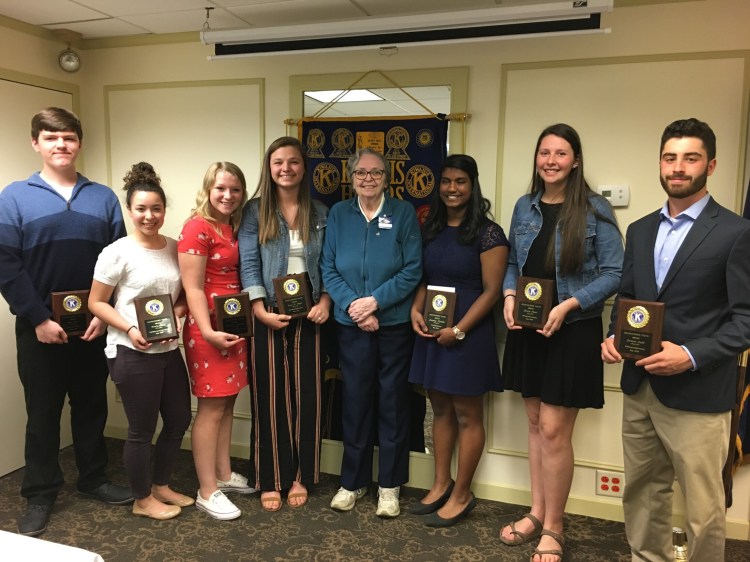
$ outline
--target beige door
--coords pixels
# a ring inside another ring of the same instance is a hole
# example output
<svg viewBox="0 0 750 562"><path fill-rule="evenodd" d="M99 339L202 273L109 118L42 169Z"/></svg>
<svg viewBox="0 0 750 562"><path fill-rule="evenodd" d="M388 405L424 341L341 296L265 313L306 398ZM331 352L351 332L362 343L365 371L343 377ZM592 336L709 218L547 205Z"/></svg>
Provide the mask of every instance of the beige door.
<svg viewBox="0 0 750 562"><path fill-rule="evenodd" d="M0 190L13 181L26 178L40 169L40 161L30 142L30 118L40 109L49 106L55 106L71 109L73 99L70 93L4 79L0 76L0 128L0 152L2 159L0 170ZM26 416L22 386L18 377L16 356L14 320L5 301L0 298L0 399L0 439L3 443L3 453L0 457L0 476L24 466L24 440ZM69 412L67 403L62 417L61 436L61 447L72 444L69 420Z"/></svg>

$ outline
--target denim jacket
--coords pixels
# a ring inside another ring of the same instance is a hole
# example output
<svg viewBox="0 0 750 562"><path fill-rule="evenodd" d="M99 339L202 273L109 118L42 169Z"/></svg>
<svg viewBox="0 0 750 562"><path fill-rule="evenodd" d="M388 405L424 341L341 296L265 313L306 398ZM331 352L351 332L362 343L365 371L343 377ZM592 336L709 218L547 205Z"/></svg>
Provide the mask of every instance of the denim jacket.
<svg viewBox="0 0 750 562"><path fill-rule="evenodd" d="M560 302L572 297L576 298L580 304L580 308L569 313L565 320L567 324L578 320L600 316L603 311L605 300L618 290L621 275L623 258L622 238L617 226L596 218L590 211L586 218L585 251L582 271L572 274L561 275L559 271L560 249L561 242L559 224L556 231L555 244L556 268L556 283ZM503 291L515 290L518 276L522 275L531 245L540 231L542 223L542 215L539 203L542 195L541 191L533 195L527 194L520 198L514 208L509 235L511 247L508 265L503 284ZM613 210L607 200L598 195L590 195L589 200L594 209L601 215L615 222Z"/></svg>
<svg viewBox="0 0 750 562"><path fill-rule="evenodd" d="M259 199L255 198L247 202L243 210L243 216L238 235L240 254L240 272L243 291L248 293L251 301L262 297L268 306L277 306L272 279L287 274L289 256L290 238L288 225L280 212L278 213L279 227L279 237L260 246L258 237L259 225ZM327 219L328 209L323 203L313 199L314 218L311 224L310 239L304 248L306 268L312 285L312 298L317 303L323 290L321 279L319 261Z"/></svg>

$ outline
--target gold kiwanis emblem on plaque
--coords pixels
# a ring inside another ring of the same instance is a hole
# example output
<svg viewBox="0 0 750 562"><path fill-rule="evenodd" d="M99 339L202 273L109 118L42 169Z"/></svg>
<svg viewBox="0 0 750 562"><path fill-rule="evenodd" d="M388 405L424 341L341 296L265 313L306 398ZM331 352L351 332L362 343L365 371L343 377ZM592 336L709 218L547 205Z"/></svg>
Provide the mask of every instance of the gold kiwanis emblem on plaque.
<svg viewBox="0 0 750 562"><path fill-rule="evenodd" d="M63 303L63 308L68 312L75 312L79 310L82 306L82 300L78 296L74 295L69 295L64 298Z"/></svg>
<svg viewBox="0 0 750 562"><path fill-rule="evenodd" d="M283 284L283 288L285 293L289 295L294 295L299 292L300 286L298 282L294 279L287 279Z"/></svg>
<svg viewBox="0 0 750 562"><path fill-rule="evenodd" d="M232 316L237 315L241 311L242 307L241 302L236 298L228 298L224 303L223 309L227 314Z"/></svg>
<svg viewBox="0 0 750 562"><path fill-rule="evenodd" d="M435 185L435 178L430 168L423 165L417 165L410 168L407 173L405 183L407 191L413 198L424 198L431 194Z"/></svg>
<svg viewBox="0 0 750 562"><path fill-rule="evenodd" d="M348 158L352 153L351 149L354 144L354 135L349 129L343 128L338 128L333 131L332 136L332 142L334 149L330 156L332 158Z"/></svg>
<svg viewBox="0 0 750 562"><path fill-rule="evenodd" d="M385 156L386 159L393 160L409 160L410 158L404 149L409 145L410 137L408 131L402 127L398 126L390 129L386 136L386 144L388 147L388 151Z"/></svg>
<svg viewBox="0 0 750 562"><path fill-rule="evenodd" d="M315 190L324 195L332 193L340 186L340 172L334 165L328 162L323 162L315 166L313 173L313 183Z"/></svg>
<svg viewBox="0 0 750 562"><path fill-rule="evenodd" d="M530 301L535 301L539 299L542 295L542 288L540 284L536 282L532 282L527 284L524 289L524 294L526 298Z"/></svg>
<svg viewBox="0 0 750 562"><path fill-rule="evenodd" d="M417 145L422 148L426 148L432 145L434 140L434 136L433 132L429 129L422 129L417 133L416 140Z"/></svg>
<svg viewBox="0 0 750 562"><path fill-rule="evenodd" d="M146 303L145 307L145 311L150 315L155 316L161 314L164 309L164 305L160 300L156 299L152 299Z"/></svg>
<svg viewBox="0 0 750 562"><path fill-rule="evenodd" d="M650 317L648 310L642 306L634 306L627 311L627 321L630 326L637 329L643 328L649 323Z"/></svg>
<svg viewBox="0 0 750 562"><path fill-rule="evenodd" d="M325 157L321 149L325 141L325 134L320 128L315 128L308 131L306 142L307 142L307 156L311 158L323 158Z"/></svg>
<svg viewBox="0 0 750 562"><path fill-rule="evenodd" d="M433 297L432 301L432 306L435 311L441 312L446 308L447 304L447 300L445 296L441 294L437 294Z"/></svg>

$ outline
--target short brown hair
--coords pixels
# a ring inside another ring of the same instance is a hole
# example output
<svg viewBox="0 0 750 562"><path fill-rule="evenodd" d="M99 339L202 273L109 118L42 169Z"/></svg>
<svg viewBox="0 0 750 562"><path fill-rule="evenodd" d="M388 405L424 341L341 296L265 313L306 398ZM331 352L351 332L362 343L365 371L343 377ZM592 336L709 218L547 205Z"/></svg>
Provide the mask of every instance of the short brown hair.
<svg viewBox="0 0 750 562"><path fill-rule="evenodd" d="M39 134L44 130L54 132L74 131L77 135L80 142L83 138L82 126L78 117L73 113L65 109L56 107L49 107L42 110L33 116L31 123L31 135L32 139L38 139Z"/></svg>

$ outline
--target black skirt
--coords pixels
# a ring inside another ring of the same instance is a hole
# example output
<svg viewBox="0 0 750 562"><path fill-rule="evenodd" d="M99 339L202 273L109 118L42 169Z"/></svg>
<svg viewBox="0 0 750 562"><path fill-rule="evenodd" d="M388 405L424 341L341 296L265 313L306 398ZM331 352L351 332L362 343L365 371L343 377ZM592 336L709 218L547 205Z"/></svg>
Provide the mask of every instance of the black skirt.
<svg viewBox="0 0 750 562"><path fill-rule="evenodd" d="M562 325L561 329L548 339L533 329L508 330L502 368L505 389L521 392L524 398L537 397L547 404L578 408L602 408L604 403L603 386L603 366L600 347L603 337L601 318L597 317Z"/></svg>

